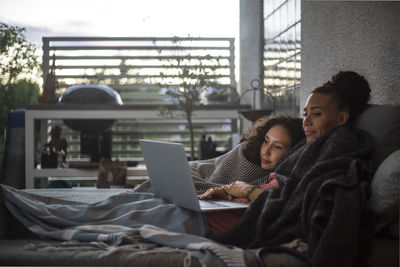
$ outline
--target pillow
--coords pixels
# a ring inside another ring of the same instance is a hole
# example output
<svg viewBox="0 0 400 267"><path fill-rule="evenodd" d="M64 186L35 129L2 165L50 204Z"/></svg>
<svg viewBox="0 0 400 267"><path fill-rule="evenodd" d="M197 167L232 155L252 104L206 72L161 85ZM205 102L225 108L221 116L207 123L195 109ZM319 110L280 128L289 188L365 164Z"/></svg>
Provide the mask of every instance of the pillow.
<svg viewBox="0 0 400 267"><path fill-rule="evenodd" d="M392 153L400 148L400 105L374 105L362 113L356 124L356 128L364 130L370 133L374 140L374 149L372 157L373 162L376 167L387 157Z"/></svg>
<svg viewBox="0 0 400 267"><path fill-rule="evenodd" d="M400 186L400 149L394 152L381 163L376 171L371 184L371 197L368 203L369 208L370 208L378 215L390 212L399 202Z"/></svg>

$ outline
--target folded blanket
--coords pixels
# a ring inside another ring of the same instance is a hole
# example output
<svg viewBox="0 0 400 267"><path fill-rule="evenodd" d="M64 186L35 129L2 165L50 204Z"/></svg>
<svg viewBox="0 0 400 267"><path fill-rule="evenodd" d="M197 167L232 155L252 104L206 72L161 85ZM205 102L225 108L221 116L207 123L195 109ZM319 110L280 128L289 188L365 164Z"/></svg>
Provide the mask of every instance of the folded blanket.
<svg viewBox="0 0 400 267"><path fill-rule="evenodd" d="M297 238L306 240L309 246L308 257L314 266L332 267L337 266L353 266L359 251L359 237L363 228L361 218L366 206L366 202L369 192L369 183L372 176L370 166L367 162L372 147L371 137L365 132L353 132L347 124L333 130L307 143L299 144L276 168L276 178L280 184L279 188L262 192L249 208L238 225L220 237L215 238L219 241L243 247L255 248L283 244Z"/></svg>
<svg viewBox="0 0 400 267"><path fill-rule="evenodd" d="M260 166L249 161L245 158L242 151L244 144L240 144L232 150L216 158L204 160L193 161L189 162L191 169L191 174L194 181L196 190L198 194L205 192L208 188L216 187L231 183L235 181L242 181L254 185L259 185L267 183L268 179L269 171L263 170ZM152 192L150 181L146 181L134 189L135 192Z"/></svg>

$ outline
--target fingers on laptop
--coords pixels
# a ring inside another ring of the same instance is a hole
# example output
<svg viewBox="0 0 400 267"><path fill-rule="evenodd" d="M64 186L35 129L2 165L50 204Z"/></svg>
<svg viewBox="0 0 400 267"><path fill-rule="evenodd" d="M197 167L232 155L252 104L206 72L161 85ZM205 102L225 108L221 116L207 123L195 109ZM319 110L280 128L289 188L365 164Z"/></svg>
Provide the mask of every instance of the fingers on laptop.
<svg viewBox="0 0 400 267"><path fill-rule="evenodd" d="M233 197L226 192L224 187L218 187L216 188L211 188L209 189L205 192L199 195L198 194L198 199L202 200L207 199L209 199L213 197L220 197L231 200L232 198Z"/></svg>

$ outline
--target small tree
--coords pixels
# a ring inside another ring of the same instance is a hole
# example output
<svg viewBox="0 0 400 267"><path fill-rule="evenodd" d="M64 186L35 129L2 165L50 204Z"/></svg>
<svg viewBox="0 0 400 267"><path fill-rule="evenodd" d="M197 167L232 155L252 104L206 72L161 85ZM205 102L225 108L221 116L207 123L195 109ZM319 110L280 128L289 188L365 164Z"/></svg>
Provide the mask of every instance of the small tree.
<svg viewBox="0 0 400 267"><path fill-rule="evenodd" d="M36 53L36 49L34 45L26 40L24 33L25 29L17 26L10 26L4 23L0 22L0 76L2 88L3 89L7 90L12 83L15 83L18 78L22 78L29 79L30 75L39 68L38 57Z"/></svg>
<svg viewBox="0 0 400 267"><path fill-rule="evenodd" d="M39 85L31 80L39 68L38 57L36 54L36 49L33 44L27 41L24 35L25 29L15 26L10 26L4 23L0 22L0 151L2 156L4 137L4 130L6 123L8 114L11 109L24 108L28 104L36 102L39 91Z"/></svg>
<svg viewBox="0 0 400 267"><path fill-rule="evenodd" d="M170 86L166 88L166 94L170 96L177 101L179 106L183 109L189 130L191 150L191 159L194 160L194 132L192 119L194 106L200 102L200 97L203 93L207 93L210 89L219 90L225 90L230 86L219 84L215 78L215 70L220 63L219 61L216 65L204 64L206 62L212 62L211 56L206 56L196 67L190 65L188 61L183 58L178 58L173 62L170 63L175 65L178 72L177 76L180 82L179 86ZM166 115L173 116L171 110L166 109L161 109L161 114ZM160 83L159 86L163 86Z"/></svg>

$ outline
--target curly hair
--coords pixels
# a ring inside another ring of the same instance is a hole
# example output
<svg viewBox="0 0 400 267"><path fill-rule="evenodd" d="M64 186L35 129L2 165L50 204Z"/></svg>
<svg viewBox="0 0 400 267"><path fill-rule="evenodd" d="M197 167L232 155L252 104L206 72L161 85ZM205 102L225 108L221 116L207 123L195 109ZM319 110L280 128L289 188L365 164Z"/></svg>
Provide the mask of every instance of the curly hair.
<svg viewBox="0 0 400 267"><path fill-rule="evenodd" d="M311 91L311 93L318 93L327 95L331 95L333 100L335 101L339 110L345 110L349 112L349 122L354 121L363 111L369 107L369 103L371 90L369 84L365 78L359 74L355 72L351 71L341 71L335 75L330 78L332 79L321 86L316 88Z"/></svg>
<svg viewBox="0 0 400 267"><path fill-rule="evenodd" d="M273 126L280 125L286 129L291 139L292 147L301 140L305 137L304 131L302 125L302 119L298 118L281 115L274 116L266 116L259 119L249 129L246 133L244 133L239 143L244 143L243 152L246 159L255 164L259 165L261 164L260 155L260 151L262 143L265 139L265 135Z"/></svg>

